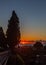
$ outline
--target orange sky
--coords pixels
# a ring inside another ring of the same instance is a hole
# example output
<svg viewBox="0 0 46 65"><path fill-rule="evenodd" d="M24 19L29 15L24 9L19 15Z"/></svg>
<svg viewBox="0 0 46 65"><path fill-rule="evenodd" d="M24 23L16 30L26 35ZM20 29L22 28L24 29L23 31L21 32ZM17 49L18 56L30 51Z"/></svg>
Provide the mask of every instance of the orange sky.
<svg viewBox="0 0 46 65"><path fill-rule="evenodd" d="M21 36L21 40L35 40L33 41L38 40L46 40L46 30L40 28L34 29L36 28L32 28L30 29L29 27L29 30L27 25L27 28L26 28L21 29L20 27ZM25 25L25 27L26 27L26 26Z"/></svg>
<svg viewBox="0 0 46 65"><path fill-rule="evenodd" d="M46 36L42 36L38 35L34 34L36 35L30 35L26 34L28 35L21 35L21 40L28 40L26 41L31 40L35 40L33 41L38 40L46 40Z"/></svg>
<svg viewBox="0 0 46 65"><path fill-rule="evenodd" d="M46 40L46 0L33 0L35 1L31 0L6 0L6 3L4 0L0 0L0 26L3 27L4 31L5 30L7 29L8 21L10 18L13 10L15 10L16 13L19 19L20 25L20 26L21 32L20 30L21 34L21 40ZM28 6L27 7L27 5L28 5Z"/></svg>

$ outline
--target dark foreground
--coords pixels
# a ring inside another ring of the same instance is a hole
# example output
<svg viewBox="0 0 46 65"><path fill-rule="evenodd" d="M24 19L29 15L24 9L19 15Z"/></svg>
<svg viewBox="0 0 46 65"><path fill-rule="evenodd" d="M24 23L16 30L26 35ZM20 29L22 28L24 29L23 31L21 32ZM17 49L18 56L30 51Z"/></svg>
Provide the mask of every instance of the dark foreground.
<svg viewBox="0 0 46 65"><path fill-rule="evenodd" d="M0 65L46 65L46 46L38 45L40 46L35 45L33 46L21 46L16 49L17 52L14 54L13 55L10 51L6 51L2 53L1 51L0 54Z"/></svg>

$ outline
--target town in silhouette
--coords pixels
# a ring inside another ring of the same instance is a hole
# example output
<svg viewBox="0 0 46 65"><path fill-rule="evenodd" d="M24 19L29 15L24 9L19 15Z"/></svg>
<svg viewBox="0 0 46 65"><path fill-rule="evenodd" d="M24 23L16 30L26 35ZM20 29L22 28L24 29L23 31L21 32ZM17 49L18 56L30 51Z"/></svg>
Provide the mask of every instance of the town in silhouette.
<svg viewBox="0 0 46 65"><path fill-rule="evenodd" d="M0 27L0 58L1 62L0 60L0 65L46 65L46 45L44 46L41 41L36 41L34 45L33 43L33 46L27 46L29 45L25 46L21 45L23 46L19 46L20 42L21 33L19 25L19 19L15 11L13 9L12 13L12 17L11 15L10 20L8 20L8 25L7 30L5 35L2 27Z"/></svg>

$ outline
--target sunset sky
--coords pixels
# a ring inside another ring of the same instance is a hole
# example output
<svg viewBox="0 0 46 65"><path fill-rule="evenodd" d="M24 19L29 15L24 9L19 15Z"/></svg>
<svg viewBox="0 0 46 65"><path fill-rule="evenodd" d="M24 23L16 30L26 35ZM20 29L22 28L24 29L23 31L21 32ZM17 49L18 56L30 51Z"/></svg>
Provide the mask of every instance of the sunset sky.
<svg viewBox="0 0 46 65"><path fill-rule="evenodd" d="M15 11L17 14L19 18L20 24L21 38L21 40L46 40L46 0L0 0L0 26L2 26L4 30L4 32L6 32L8 21L10 18L13 10L15 10Z"/></svg>

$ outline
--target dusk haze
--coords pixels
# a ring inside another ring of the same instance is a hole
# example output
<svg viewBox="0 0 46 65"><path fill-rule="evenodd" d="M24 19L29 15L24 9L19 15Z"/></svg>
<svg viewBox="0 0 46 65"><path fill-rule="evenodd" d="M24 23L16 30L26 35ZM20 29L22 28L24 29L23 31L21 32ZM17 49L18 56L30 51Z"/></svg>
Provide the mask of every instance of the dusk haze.
<svg viewBox="0 0 46 65"><path fill-rule="evenodd" d="M46 65L46 0L0 0L0 65Z"/></svg>
<svg viewBox="0 0 46 65"><path fill-rule="evenodd" d="M5 33L6 33L7 25L9 19L13 10L15 10L16 14L17 13L20 23L21 39L22 40L46 40L46 0L0 0L0 26L2 26Z"/></svg>

